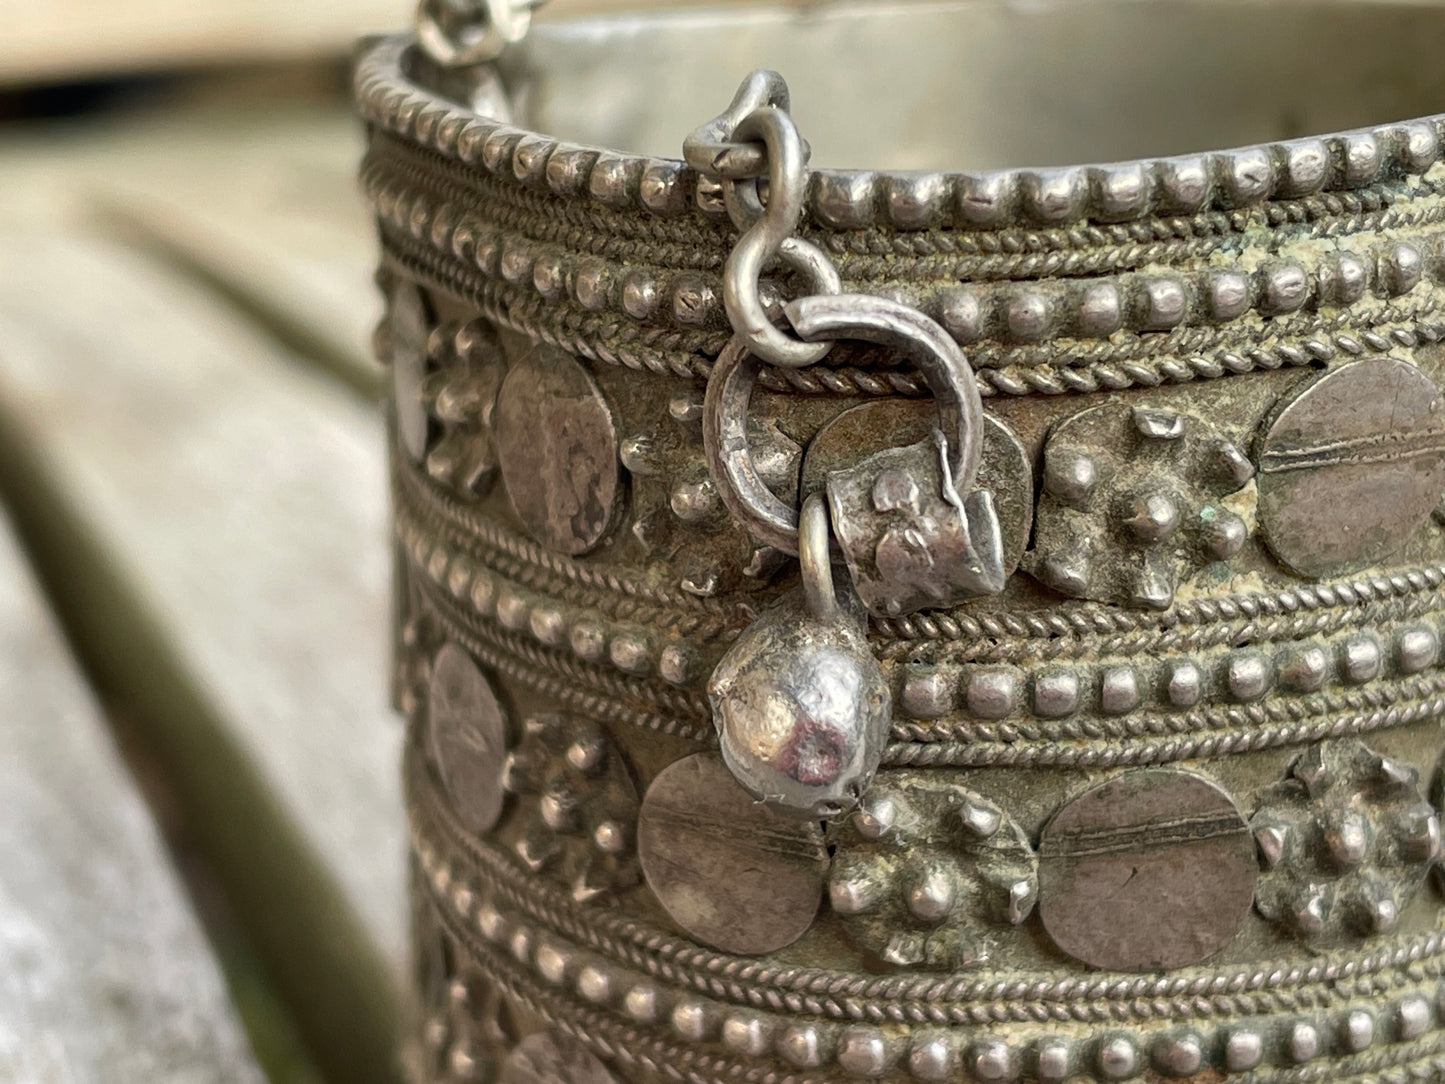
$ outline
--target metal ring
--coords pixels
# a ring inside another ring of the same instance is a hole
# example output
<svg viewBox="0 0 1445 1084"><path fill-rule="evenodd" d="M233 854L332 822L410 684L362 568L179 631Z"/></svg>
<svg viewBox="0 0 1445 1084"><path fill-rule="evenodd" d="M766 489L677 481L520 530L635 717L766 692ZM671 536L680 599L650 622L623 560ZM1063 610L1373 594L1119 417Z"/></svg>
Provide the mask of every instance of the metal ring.
<svg viewBox="0 0 1445 1084"><path fill-rule="evenodd" d="M886 345L905 354L923 374L937 401L941 431L947 441L951 479L960 494L972 489L981 460L984 423L981 399L971 366L953 339L935 321L913 307L870 295L840 294L806 297L790 303L785 310L792 325L803 338L853 339ZM799 512L776 496L761 479L753 463L747 437L747 421L752 391L764 361L751 352L748 340L737 334L715 362L704 401L703 424L704 449L710 474L726 508L756 540L791 555L799 555Z"/></svg>
<svg viewBox="0 0 1445 1084"><path fill-rule="evenodd" d="M761 107L772 106L787 111L790 107L790 92L785 79L776 71L761 69L751 73L743 82L727 110L688 135L683 144L684 157L688 164L702 173L727 180L741 180L766 175L769 167L768 150L762 142L738 141L736 134L744 119Z"/></svg>
<svg viewBox="0 0 1445 1084"><path fill-rule="evenodd" d="M802 505L799 524L799 550L800 574L807 607L814 618L825 619L836 617L840 610L834 586L831 552L831 533L829 505L824 492L818 491L809 495Z"/></svg>
<svg viewBox="0 0 1445 1084"><path fill-rule="evenodd" d="M524 39L530 28L533 10L546 0L485 0L486 18L464 22L455 34L444 26L437 10L444 0L421 0L416 21L417 38L429 56L444 67L453 68L469 67L493 61L508 47Z"/></svg>
<svg viewBox="0 0 1445 1084"><path fill-rule="evenodd" d="M971 365L953 338L935 321L914 307L872 295L842 294L830 296L808 296L789 303L784 310L793 328L804 340L860 340L890 347L906 355L924 376L938 404L941 430L948 443L953 484L961 494L972 488L981 461L984 421L981 398Z"/></svg>
<svg viewBox="0 0 1445 1084"><path fill-rule="evenodd" d="M747 340L735 335L713 366L704 401L703 422L704 449L709 471L728 511L758 541L794 556L798 553L798 511L774 495L757 473L748 444L746 423L753 386L764 362L751 353Z"/></svg>
<svg viewBox="0 0 1445 1084"><path fill-rule="evenodd" d="M787 113L773 106L763 106L750 113L735 129L737 139L760 136L768 149L768 198L763 214L747 228L725 263L723 282L724 304L734 331L747 339L753 352L769 363L788 368L799 368L814 364L829 352L829 344L802 342L773 322L759 296L761 273L771 260L783 255L804 213L807 181L806 158L797 130ZM819 266L827 261L819 249L812 248L805 265L807 274L817 279ZM793 243L791 262L798 259L800 241Z"/></svg>

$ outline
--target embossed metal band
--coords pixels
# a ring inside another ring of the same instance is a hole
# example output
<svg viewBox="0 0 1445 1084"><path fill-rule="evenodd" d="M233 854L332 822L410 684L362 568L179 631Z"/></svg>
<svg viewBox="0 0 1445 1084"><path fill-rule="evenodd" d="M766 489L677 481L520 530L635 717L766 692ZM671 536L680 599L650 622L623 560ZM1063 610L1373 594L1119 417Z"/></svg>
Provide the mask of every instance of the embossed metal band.
<svg viewBox="0 0 1445 1084"><path fill-rule="evenodd" d="M729 339L718 276L737 235L711 183L680 162L580 146L482 116L402 38L368 45L355 84L370 136L361 178L378 217L388 312L376 341L394 376L393 475L398 603L395 692L410 727L405 770L413 847L418 1016L409 1067L423 1081L715 1082L1208 1080L1397 1082L1445 1080L1445 931L1437 882L1445 679L1445 345L1445 206L1441 116L1268 146L1106 166L967 174L814 171L802 235L836 263L846 290L903 300L936 319L963 347L987 402L979 485L993 494L1009 579L1002 594L957 607L871 620L867 638L892 690L893 718L883 765L857 812L827 823L789 819L751 801L723 767L704 684L730 645L798 579L794 565L744 531L725 510L702 457L704 383ZM757 475L786 505L927 436L938 415L924 380L887 349L846 343L811 369L763 368L746 428ZM924 522L908 478L878 475L849 544L878 545Z"/></svg>

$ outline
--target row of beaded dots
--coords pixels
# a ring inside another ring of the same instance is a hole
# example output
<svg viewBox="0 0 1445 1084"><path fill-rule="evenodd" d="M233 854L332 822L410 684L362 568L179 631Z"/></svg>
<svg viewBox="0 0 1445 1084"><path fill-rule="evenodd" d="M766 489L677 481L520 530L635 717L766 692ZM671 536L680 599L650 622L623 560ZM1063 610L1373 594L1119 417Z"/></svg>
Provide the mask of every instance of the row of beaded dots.
<svg viewBox="0 0 1445 1084"><path fill-rule="evenodd" d="M900 288L901 299L928 309L961 343L972 343L984 337L1032 344L1063 333L1103 339L1126 327L1140 331L1164 331L1190 323L1216 323L1237 320L1253 310L1270 317L1292 314L1312 303L1353 304L1371 292L1381 298L1399 298L1445 271L1434 241L1399 241L1371 254L1339 253L1312 270L1293 260L1274 261L1253 272L1218 270L1191 275L1179 273L1131 273L1114 280L950 288L925 298ZM651 320L666 308L677 324L699 328L721 326L721 301L707 277L687 272L672 276L637 267L621 273L602 260L555 251L542 251L508 237L448 203L436 208L425 193L406 193L384 183L372 191L379 213L412 236L473 263L484 275L531 289L550 301L567 297L596 312L618 308L637 321Z"/></svg>
<svg viewBox="0 0 1445 1084"><path fill-rule="evenodd" d="M1420 621L1393 631L1388 649L1374 632L1359 632L1330 647L1316 643L1291 644L1274 653L1258 648L1233 649L1223 654L1211 673L1190 658L1163 663L1155 674L1136 664L1109 664L1093 675L1064 667L1044 666L1028 675L1019 667L978 665L969 667L919 666L904 669L898 704L912 719L933 720L948 717L961 707L971 716L986 720L1003 719L1023 707L1040 718L1066 718L1090 707L1090 697L1102 715L1123 716L1157 701L1171 708L1186 709L1198 705L1212 683L1231 703L1254 703L1275 688L1294 693L1314 693L1333 681L1356 687L1386 676L1390 669L1402 677L1418 674L1439 662L1441 637L1436 627Z"/></svg>
<svg viewBox="0 0 1445 1084"><path fill-rule="evenodd" d="M660 986L511 920L477 896L425 840L416 839L418 857L435 893L488 942L497 945L555 989L569 989L590 1005L618 1009L639 1025L665 1025L682 1040L720 1043L737 1055L751 1057L777 1056L796 1068L817 1068L829 1061L856 1078L878 1078L903 1067L915 1079L931 1082L956 1079L961 1068L979 1082L1017 1081L1026 1068L1041 1081L1063 1081L1086 1071L1105 1081L1127 1081L1151 1069L1166 1077L1184 1078L1199 1072L1214 1057L1229 1072L1249 1071L1272 1059L1287 1067L1307 1064L1325 1053L1358 1054L1381 1042L1410 1042L1423 1036L1445 1017L1445 982L1440 985L1434 1000L1412 992L1384 1006L1349 1008L1336 1017L1301 1016L1266 1027L1257 1023L1230 1024L1212 1038L1192 1029L1170 1029L1148 1037L1117 1030L1087 1041L1047 1035L1020 1045L989 1036L965 1042L943 1029L921 1029L905 1039L868 1025L779 1024L765 1013L724 1007L688 994L670 1001Z"/></svg>
<svg viewBox="0 0 1445 1084"><path fill-rule="evenodd" d="M658 676L672 685L686 685L697 675L693 650L683 641L659 644L651 629L604 621L594 611L572 609L549 598L524 591L459 554L452 554L441 541L434 542L414 525L402 523L397 531L414 564L459 601L467 602L482 619L493 619L510 631L525 633L547 648L569 648L582 662L609 663L624 673L636 677Z"/></svg>
<svg viewBox="0 0 1445 1084"><path fill-rule="evenodd" d="M1364 187L1397 171L1421 175L1439 158L1443 118L1430 118L1363 131L1148 162L1043 170L1000 171L983 174L839 172L817 172L810 191L812 210L826 225L847 230L887 224L906 230L946 225L998 228L1020 222L1051 226L1091 219L1125 221L1155 213L1192 214L1213 206L1237 207L1273 198L1304 198L1332 190ZM682 214L689 206L696 176L676 162L623 155L567 144L476 116L403 81L396 68L402 47L394 43L374 49L357 69L357 96L367 118L451 157L567 198L589 197L612 207L641 206L658 214Z"/></svg>

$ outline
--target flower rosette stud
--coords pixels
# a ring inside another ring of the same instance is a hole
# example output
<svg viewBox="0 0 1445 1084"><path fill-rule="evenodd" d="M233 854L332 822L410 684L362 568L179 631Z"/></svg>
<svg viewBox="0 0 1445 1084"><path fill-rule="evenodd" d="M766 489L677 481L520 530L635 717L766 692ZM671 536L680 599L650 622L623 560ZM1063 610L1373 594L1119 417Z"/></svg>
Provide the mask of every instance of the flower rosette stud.
<svg viewBox="0 0 1445 1084"><path fill-rule="evenodd" d="M831 906L858 947L895 966L949 970L984 965L994 945L1010 926L1020 925L1033 910L1038 894L1038 859L1023 830L994 803L958 785L925 773L899 772L878 781L853 816L832 826L829 839L836 849L828 887Z"/></svg>
<svg viewBox="0 0 1445 1084"><path fill-rule="evenodd" d="M1297 757L1285 779L1266 790L1251 822L1262 867L1256 890L1256 908L1262 915L1315 946L1328 946L1394 930L1404 909L1417 894L1440 852L1439 816L1421 794L1418 771L1355 740L1319 743Z"/></svg>
<svg viewBox="0 0 1445 1084"><path fill-rule="evenodd" d="M1249 533L1245 520L1225 500L1250 482L1255 469L1246 456L1207 421L1173 410L1108 404L1080 412L1053 427L1044 450L1043 489L1036 512L1034 544L1022 567L1048 586L1071 597L1161 611L1171 606L1180 583L1208 564L1233 558L1242 548Z"/></svg>
<svg viewBox="0 0 1445 1084"><path fill-rule="evenodd" d="M525 832L514 848L530 871L551 873L570 885L574 898L582 902L635 885L640 879L635 840L639 801L631 773L612 741L596 723L559 714L537 716L526 721L521 742L508 758L502 779L505 790L520 797L527 816Z"/></svg>
<svg viewBox="0 0 1445 1084"><path fill-rule="evenodd" d="M494 331L482 321L473 321L460 328L435 350L441 365L427 379L425 397L439 431L424 460L428 475L463 496L484 497L493 485L498 469L498 454L492 430L498 394L505 372L501 345Z"/></svg>

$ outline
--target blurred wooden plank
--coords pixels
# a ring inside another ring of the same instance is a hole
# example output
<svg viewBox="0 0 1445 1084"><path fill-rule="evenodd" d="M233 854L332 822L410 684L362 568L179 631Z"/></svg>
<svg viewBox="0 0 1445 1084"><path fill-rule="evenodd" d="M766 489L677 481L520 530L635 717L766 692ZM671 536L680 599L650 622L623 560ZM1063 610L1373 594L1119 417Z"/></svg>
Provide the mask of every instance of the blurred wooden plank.
<svg viewBox="0 0 1445 1084"><path fill-rule="evenodd" d="M183 0L43 0L0 0L0 23L5 29L5 47L0 50L0 83L61 79L177 66L343 54L359 34L397 28L409 15L408 5L389 0L328 0L324 3L296 3L285 0L227 0L223 3L188 3Z"/></svg>
<svg viewBox="0 0 1445 1084"><path fill-rule="evenodd" d="M324 1072L351 1082L389 1081L404 948L404 823L397 770L402 733L386 707L388 580L383 432L379 412L278 348L274 340L189 280L130 250L41 234L0 238L0 251L24 252L24 259L0 261L0 481L88 665L131 716L174 787L259 954L272 970Z"/></svg>
<svg viewBox="0 0 1445 1084"><path fill-rule="evenodd" d="M376 253L373 229L353 179L361 151L361 129L342 102L325 104L239 112L223 107L133 115L47 130L0 145L0 177L9 196L0 217L17 227L80 230L102 226L148 248L198 278L267 327L286 345L323 365L365 397L376 398L381 372L371 355L370 338L381 308L370 276Z"/></svg>
<svg viewBox="0 0 1445 1084"><path fill-rule="evenodd" d="M6 707L0 738L0 853L5 856L0 899L0 1079L41 1084L68 1082L261 1084L209 947L171 868L157 832L25 567L4 519L0 520L0 696Z"/></svg>

